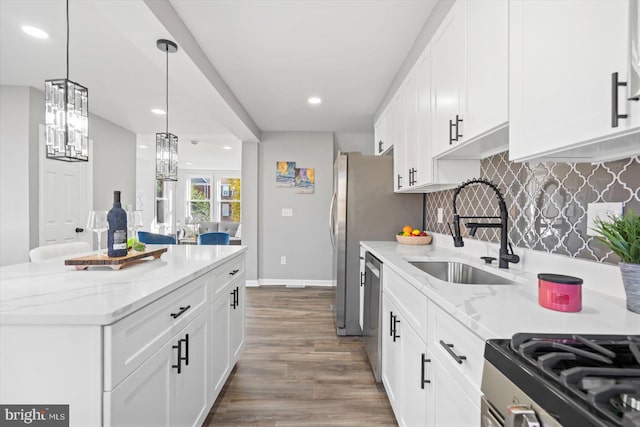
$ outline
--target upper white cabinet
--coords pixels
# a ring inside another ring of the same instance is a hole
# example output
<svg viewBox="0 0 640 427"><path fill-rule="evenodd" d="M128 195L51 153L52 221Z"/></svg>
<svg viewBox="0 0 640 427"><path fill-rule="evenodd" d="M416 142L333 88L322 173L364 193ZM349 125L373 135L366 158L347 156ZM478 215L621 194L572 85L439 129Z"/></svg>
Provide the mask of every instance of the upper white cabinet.
<svg viewBox="0 0 640 427"><path fill-rule="evenodd" d="M628 82L631 55L637 55L638 39L630 47L630 20L637 20L637 0L561 1L531 1L511 0L509 4L510 36L510 116L509 147L511 160L546 160L601 161L640 153L640 143L637 133L640 129L640 102L629 100L629 86L615 85L613 81L615 72L619 82ZM628 117L613 118L616 114Z"/></svg>
<svg viewBox="0 0 640 427"><path fill-rule="evenodd" d="M387 131L393 146L394 166L394 189L397 191L407 187L408 179L405 166L406 165L405 152L405 123L403 97L403 86L394 97L389 112L389 121L387 124Z"/></svg>
<svg viewBox="0 0 640 427"><path fill-rule="evenodd" d="M438 159L480 159L507 149L508 142L506 128L508 121L508 4L501 0L457 1L433 37L433 59L434 127L434 156Z"/></svg>
<svg viewBox="0 0 640 427"><path fill-rule="evenodd" d="M434 129L433 154L437 155L449 149L455 143L459 143L463 140L465 127L466 61L466 1L457 1L453 6L435 34L431 42L433 53L432 77L434 104Z"/></svg>

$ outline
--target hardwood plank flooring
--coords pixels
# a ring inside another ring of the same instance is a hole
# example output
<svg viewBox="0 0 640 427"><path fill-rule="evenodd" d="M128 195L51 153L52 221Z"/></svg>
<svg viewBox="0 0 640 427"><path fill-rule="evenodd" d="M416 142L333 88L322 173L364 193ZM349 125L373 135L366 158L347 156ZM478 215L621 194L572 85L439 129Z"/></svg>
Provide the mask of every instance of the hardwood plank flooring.
<svg viewBox="0 0 640 427"><path fill-rule="evenodd" d="M270 286L246 289L246 347L240 359L204 423L204 426L263 426L267 427L294 426L397 426L383 386L375 383L360 337L339 337L335 335L334 312L329 308L333 301L333 290L325 288L290 288Z"/></svg>

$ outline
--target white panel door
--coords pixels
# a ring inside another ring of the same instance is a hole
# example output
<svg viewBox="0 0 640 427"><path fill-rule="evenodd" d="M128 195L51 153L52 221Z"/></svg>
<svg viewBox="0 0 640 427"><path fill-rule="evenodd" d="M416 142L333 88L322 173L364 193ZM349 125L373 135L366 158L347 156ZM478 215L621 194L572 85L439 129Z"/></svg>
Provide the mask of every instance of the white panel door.
<svg viewBox="0 0 640 427"><path fill-rule="evenodd" d="M39 246L78 241L85 241L93 245L93 233L86 229L86 221L92 205L92 174L91 147L89 162L67 162L45 158L44 126L40 125L40 138L39 148L40 152L39 207ZM91 140L89 147L93 146ZM80 229L84 231L75 231Z"/></svg>
<svg viewBox="0 0 640 427"><path fill-rule="evenodd" d="M211 349L209 358L211 370L210 381L211 396L215 399L222 388L228 372L230 368L229 349L229 331L230 299L228 295L222 294L213 304L211 308L211 340L210 347Z"/></svg>
<svg viewBox="0 0 640 427"><path fill-rule="evenodd" d="M465 138L468 140L504 125L508 123L508 3L503 0L478 0L467 2L467 106L465 128Z"/></svg>
<svg viewBox="0 0 640 427"><path fill-rule="evenodd" d="M392 142L394 149L393 157L394 167L394 187L396 191L408 188L408 175L405 169L406 164L405 159L405 123L404 116L403 91L402 86L398 91L393 100L390 112L390 119L392 122Z"/></svg>
<svg viewBox="0 0 640 427"><path fill-rule="evenodd" d="M171 426L200 426L207 414L208 402L208 376L209 362L208 357L210 333L209 310L206 310L186 326L181 332L177 334L176 339L181 340L181 347L180 374L174 368L172 378L170 416Z"/></svg>
<svg viewBox="0 0 640 427"><path fill-rule="evenodd" d="M400 407L401 405L401 412L400 425L409 427L414 426L422 426L426 425L426 408L427 394L430 385L429 383L423 384L423 378L428 380L426 370L429 363L425 361L426 357L426 344L421 340L413 329L408 324L404 324L402 330L402 336L399 338L401 347L401 377L402 387Z"/></svg>
<svg viewBox="0 0 640 427"><path fill-rule="evenodd" d="M238 360L245 343L245 294L246 296L244 278L243 276L239 278L238 285L232 289L236 289L236 300L234 304L231 304L230 311L229 335L230 351L230 359L232 364ZM233 303L233 296L230 295L231 299Z"/></svg>
<svg viewBox="0 0 640 427"><path fill-rule="evenodd" d="M433 59L432 80L435 105L434 116L434 131L433 154L435 156L449 149L455 144L460 143L464 137L465 129L464 123L465 117L466 54L465 50L466 28L466 2L457 1L452 7L445 19L432 39L432 51ZM458 137L456 143L451 141L456 139L456 130L462 137ZM458 119L456 128L456 115Z"/></svg>
<svg viewBox="0 0 640 427"><path fill-rule="evenodd" d="M510 63L509 116L510 159L518 160L578 145L588 141L600 140L613 134L627 131L634 123L632 119L621 120L618 128L612 128L612 72L618 72L621 81L627 81L628 63L628 25L629 1L605 0L585 1L581 0L535 1L512 0L509 5ZM626 100L626 91L619 89L619 107L622 114L632 102Z"/></svg>
<svg viewBox="0 0 640 427"><path fill-rule="evenodd" d="M411 71L404 82L402 89L403 96L405 136L404 141L404 153L405 161L404 168L406 188L412 187L414 184L413 171L418 168L417 159L418 131L419 123L419 98L418 85L419 81L418 68L416 64Z"/></svg>
<svg viewBox="0 0 640 427"><path fill-rule="evenodd" d="M417 165L414 179L417 185L428 184L433 182L433 169L432 148L433 134L432 107L433 103L431 95L431 47L429 44L418 61L416 70L418 81L418 124L417 147L416 151L417 159Z"/></svg>
<svg viewBox="0 0 640 427"><path fill-rule="evenodd" d="M396 336L401 335L399 322L394 322L399 313L396 308L390 301L387 296L383 294L382 319L382 380L388 397L397 419L400 419L400 395L401 391L400 386L401 382L400 357L400 344L397 337L394 341L394 326L396 326Z"/></svg>

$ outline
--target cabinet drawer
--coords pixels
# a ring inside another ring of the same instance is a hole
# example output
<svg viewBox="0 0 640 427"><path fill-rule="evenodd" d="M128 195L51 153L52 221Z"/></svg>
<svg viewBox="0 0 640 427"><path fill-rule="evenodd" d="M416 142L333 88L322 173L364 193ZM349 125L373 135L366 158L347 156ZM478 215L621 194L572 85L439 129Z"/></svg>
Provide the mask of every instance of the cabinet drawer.
<svg viewBox="0 0 640 427"><path fill-rule="evenodd" d="M105 363L104 367L105 381L104 391L110 391L154 353L164 345L166 341L197 315L208 303L208 283L212 281L210 272L195 279L191 282L117 322L104 328Z"/></svg>
<svg viewBox="0 0 640 427"><path fill-rule="evenodd" d="M215 301L221 293L223 293L232 281L237 280L241 277L244 277L244 269L245 271L244 261L245 257L243 255L228 262L223 265L218 267L212 271L213 277L210 286L210 294L211 302Z"/></svg>
<svg viewBox="0 0 640 427"><path fill-rule="evenodd" d="M420 292L414 287L395 272L383 264L383 292L390 298L400 311L402 315L415 331L422 340L426 342L427 338L427 297Z"/></svg>
<svg viewBox="0 0 640 427"><path fill-rule="evenodd" d="M429 301L428 318L428 340L427 345L449 373L461 384L471 384L475 390L465 387L467 393L473 398L479 397L484 357L484 341L435 304ZM455 360L458 355L460 360Z"/></svg>

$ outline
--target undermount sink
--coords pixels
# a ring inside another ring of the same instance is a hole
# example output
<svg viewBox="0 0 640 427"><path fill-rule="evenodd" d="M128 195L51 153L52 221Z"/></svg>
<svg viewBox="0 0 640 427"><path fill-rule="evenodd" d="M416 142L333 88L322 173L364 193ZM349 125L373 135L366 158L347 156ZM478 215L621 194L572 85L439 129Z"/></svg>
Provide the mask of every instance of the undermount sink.
<svg viewBox="0 0 640 427"><path fill-rule="evenodd" d="M464 263L448 261L407 261L413 266L434 277L447 282L468 285L478 284L489 285L501 285L516 284L513 281Z"/></svg>

